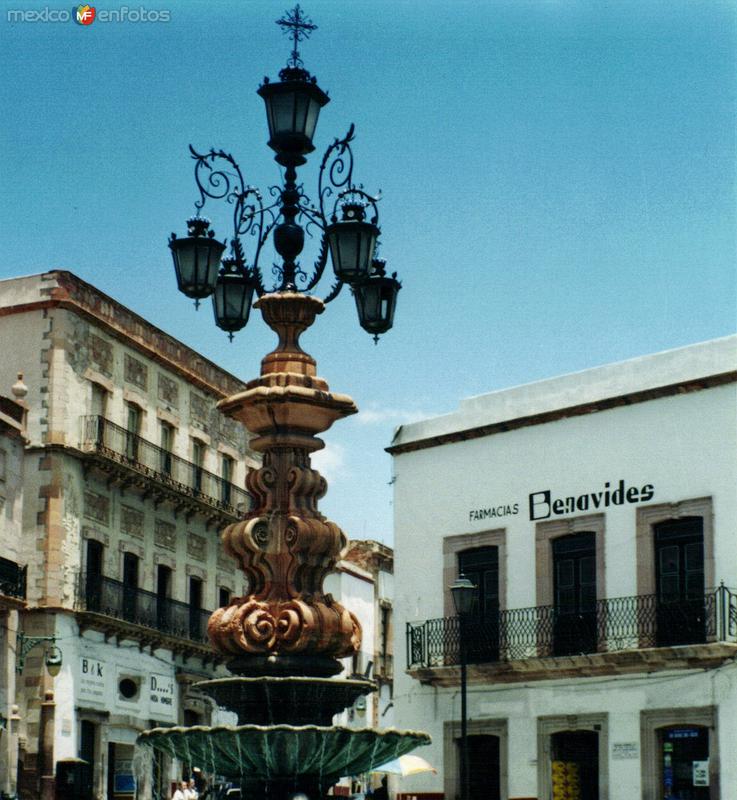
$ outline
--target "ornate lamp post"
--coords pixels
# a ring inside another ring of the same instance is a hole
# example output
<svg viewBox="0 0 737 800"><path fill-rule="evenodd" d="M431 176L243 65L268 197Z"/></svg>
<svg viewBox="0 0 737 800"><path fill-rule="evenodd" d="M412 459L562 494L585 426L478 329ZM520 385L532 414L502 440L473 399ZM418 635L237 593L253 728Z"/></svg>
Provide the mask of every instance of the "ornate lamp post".
<svg viewBox="0 0 737 800"><path fill-rule="evenodd" d="M181 292L197 301L212 295L216 324L231 335L247 324L253 294L264 319L280 338L276 349L262 360L260 377L247 383L245 391L219 402L220 410L243 423L255 436L250 445L263 454L262 468L249 471L246 484L255 504L245 519L226 528L221 535L226 550L247 574L250 593L213 612L208 629L213 647L229 659L230 670L242 676L330 676L343 668L337 659L350 655L360 647L361 628L355 616L323 592L323 582L347 542L342 530L319 513L317 503L327 490L325 479L310 466L310 455L325 445L317 436L341 418L358 411L350 396L330 392L327 382L317 376L315 360L301 349L298 339L347 283L354 294L360 325L376 338L392 326L399 280L386 274L384 262L375 258L379 230L377 199L353 182L352 128L328 147L320 163L315 204L297 181L297 171L314 149L313 140L319 113L330 100L303 65L297 46L316 28L297 6L276 22L293 38L290 59L274 83L266 78L257 93L265 100L270 147L283 171L283 185L269 187L273 202L265 204L260 191L247 184L233 156L218 149L201 154L191 147L198 191L197 216L187 221L188 235L179 239L174 233L169 240ZM199 214L209 200L224 200L232 210L233 230L229 256L216 266L226 248ZM269 238L282 261L272 269L277 281L268 291L260 263ZM312 269L304 270L298 260L308 232L319 231L319 247ZM324 300L314 295L330 257L335 279ZM253 246L247 256L245 242Z"/></svg>
<svg viewBox="0 0 737 800"><path fill-rule="evenodd" d="M468 758L467 735L467 642L466 619L473 609L477 587L461 573L450 588L453 601L459 621L459 635L461 670L461 742L460 765L461 800L468 800Z"/></svg>
<svg viewBox="0 0 737 800"><path fill-rule="evenodd" d="M253 292L261 299L267 292L260 264L264 246L270 238L283 263L272 268L278 280L269 293L312 292L323 277L329 254L336 279L322 306L336 298L345 283L355 295L360 325L376 338L392 327L397 294L401 286L395 274L386 276L385 263L374 259L379 232L377 198L353 182L353 156L350 145L354 137L353 124L344 138L334 140L320 162L316 204L311 201L297 180L297 168L307 162L306 156L314 150L313 138L321 108L330 100L305 68L297 46L316 29L298 5L277 22L293 39L291 55L275 83L266 78L257 92L265 101L269 131L269 147L275 151L275 161L284 168L284 184L268 188L274 202L264 205L261 192L245 182L241 168L230 153L213 149L203 154L190 147L195 164L195 178L201 198L195 203L197 215L187 221L188 235L180 239L172 232L170 243L180 291L197 302L212 295L216 324L232 335L246 325ZM231 256L217 269L227 243L217 240L208 220L198 216L208 200L224 200L232 206L233 232L230 242ZM307 272L297 260L303 250L306 233L314 229L320 232L320 246L313 267ZM248 260L242 238L252 237L255 250Z"/></svg>

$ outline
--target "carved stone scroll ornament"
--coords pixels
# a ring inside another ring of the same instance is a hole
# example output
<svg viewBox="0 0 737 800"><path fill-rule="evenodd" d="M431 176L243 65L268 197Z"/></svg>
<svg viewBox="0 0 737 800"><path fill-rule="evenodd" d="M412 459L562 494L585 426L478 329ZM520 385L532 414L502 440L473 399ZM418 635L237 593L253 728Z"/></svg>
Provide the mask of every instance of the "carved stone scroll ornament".
<svg viewBox="0 0 737 800"><path fill-rule="evenodd" d="M279 346L262 360L261 377L247 384L246 390L219 403L222 411L245 424L256 437L250 445L263 454L262 467L248 471L247 486L255 504L244 520L228 526L222 533L223 550L236 560L248 579L250 595L232 599L228 606L214 612L207 627L212 644L221 654L239 656L230 665L237 672L251 656L267 656L272 661L298 654L325 660L349 656L360 649L361 627L355 616L323 591L323 583L348 543L341 529L318 512L318 501L327 491L326 481L310 464L310 454L325 445L314 435L328 429L334 421L357 411L350 397L331 393L326 381L316 376L315 360L300 349L298 337L324 308L321 300L289 291L262 296L256 305L279 338Z"/></svg>

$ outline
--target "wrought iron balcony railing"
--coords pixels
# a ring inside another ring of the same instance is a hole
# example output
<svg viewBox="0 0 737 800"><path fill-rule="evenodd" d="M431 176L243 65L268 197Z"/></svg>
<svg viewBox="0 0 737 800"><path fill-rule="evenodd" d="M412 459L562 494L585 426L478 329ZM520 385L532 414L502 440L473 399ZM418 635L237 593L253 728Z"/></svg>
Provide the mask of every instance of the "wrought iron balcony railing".
<svg viewBox="0 0 737 800"><path fill-rule="evenodd" d="M199 644L208 644L207 623L212 612L135 587L129 586L120 581L104 576L82 574L79 581L77 608L154 630L171 637L190 640Z"/></svg>
<svg viewBox="0 0 737 800"><path fill-rule="evenodd" d="M83 418L83 438L82 449L88 452L96 452L114 461L157 481L163 486L201 501L236 516L250 508L250 497L246 490L156 445L101 416L88 416Z"/></svg>
<svg viewBox="0 0 737 800"><path fill-rule="evenodd" d="M0 595L21 599L25 599L26 595L26 584L27 566L22 567L16 563L8 559L0 557Z"/></svg>
<svg viewBox="0 0 737 800"><path fill-rule="evenodd" d="M653 595L624 597L600 600L590 611L573 613L551 606L496 611L482 619L472 616L463 620L467 660L469 664L504 662L536 658L577 655L714 642L733 642L737 640L737 594L723 586L694 598L664 598ZM407 623L407 660L409 669L428 668L460 664L460 621L458 616Z"/></svg>

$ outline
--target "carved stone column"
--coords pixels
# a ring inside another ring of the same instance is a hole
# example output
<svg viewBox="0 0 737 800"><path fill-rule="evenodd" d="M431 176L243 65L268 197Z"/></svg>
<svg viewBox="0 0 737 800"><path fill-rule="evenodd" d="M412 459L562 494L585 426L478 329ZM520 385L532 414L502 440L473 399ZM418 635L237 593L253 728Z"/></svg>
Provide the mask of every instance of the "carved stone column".
<svg viewBox="0 0 737 800"><path fill-rule="evenodd" d="M249 472L246 484L256 503L244 520L226 527L221 536L226 552L236 559L249 580L250 595L232 599L229 605L214 612L207 627L211 642L220 653L231 656L230 669L243 675L268 674L331 675L342 668L336 659L353 654L360 648L361 628L355 616L323 592L323 578L332 570L347 541L341 529L318 512L318 500L327 492L326 480L311 466L310 455L325 445L316 435L328 429L337 420L358 411L351 397L330 392L328 384L316 375L316 361L299 347L299 336L325 308L323 302L317 298L290 291L261 296L257 303L267 324L280 336L276 349L262 360L260 377L246 384L246 390L219 402L220 410L243 423L255 436L250 446L263 454L262 467Z"/></svg>

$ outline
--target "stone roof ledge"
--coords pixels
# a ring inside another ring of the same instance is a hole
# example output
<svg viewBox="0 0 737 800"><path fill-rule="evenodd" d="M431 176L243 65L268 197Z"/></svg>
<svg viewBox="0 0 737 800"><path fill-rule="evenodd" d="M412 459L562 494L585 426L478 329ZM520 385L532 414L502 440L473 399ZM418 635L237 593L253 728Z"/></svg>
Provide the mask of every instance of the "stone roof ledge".
<svg viewBox="0 0 737 800"><path fill-rule="evenodd" d="M661 397L696 390L737 380L737 334L725 337L530 383L462 400L459 411L399 427L387 452L395 454L461 440L483 436L512 429Z"/></svg>

